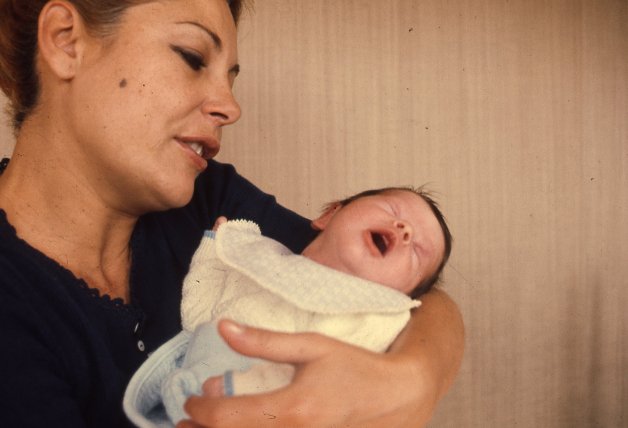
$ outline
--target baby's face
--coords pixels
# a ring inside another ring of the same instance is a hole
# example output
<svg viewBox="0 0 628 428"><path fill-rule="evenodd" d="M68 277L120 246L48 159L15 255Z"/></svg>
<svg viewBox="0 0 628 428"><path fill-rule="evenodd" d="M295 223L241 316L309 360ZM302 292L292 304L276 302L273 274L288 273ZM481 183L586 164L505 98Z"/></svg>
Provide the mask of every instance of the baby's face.
<svg viewBox="0 0 628 428"><path fill-rule="evenodd" d="M318 223L322 230L318 237L304 250L303 255L315 261L334 269L391 287L407 294L422 281L435 273L443 257L445 244L442 230L437 219L428 204L418 195L410 191L394 190L377 195L360 198L337 210L329 217Z"/></svg>

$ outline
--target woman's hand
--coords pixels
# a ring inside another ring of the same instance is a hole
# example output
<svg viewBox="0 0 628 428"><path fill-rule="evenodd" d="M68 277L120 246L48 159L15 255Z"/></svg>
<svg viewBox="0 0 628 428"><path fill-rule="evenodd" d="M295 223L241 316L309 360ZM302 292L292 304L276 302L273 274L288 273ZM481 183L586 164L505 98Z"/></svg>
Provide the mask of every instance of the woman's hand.
<svg viewBox="0 0 628 428"><path fill-rule="evenodd" d="M187 402L185 409L199 425L210 427L319 427L338 426L373 427L418 426L418 422L411 423L407 420L413 412L403 412L405 406L413 407L417 401L435 398L416 396L426 389L416 387L422 382L412 363L392 354L377 354L316 334L284 334L249 328L241 328L230 322L223 322L219 328L237 352L278 362L295 363L296 371L293 383L282 389L265 394L227 398L193 397ZM181 423L180 427L193 426Z"/></svg>
<svg viewBox="0 0 628 428"><path fill-rule="evenodd" d="M316 334L284 334L243 327L225 320L219 325L221 333L234 349L242 354L295 365L296 373L292 383L285 388L259 395L213 398L206 395L189 399L184 407L194 422L187 421L179 423L178 428L203 427L313 427L319 428L335 426L350 427L422 427L430 419L437 403L452 383L461 361L463 345L462 323L457 307L445 293L434 290L424 297L424 306L415 312L409 325L395 342L390 352L383 354L374 353ZM207 393L212 388L208 382Z"/></svg>
<svg viewBox="0 0 628 428"><path fill-rule="evenodd" d="M315 334L284 334L243 327L224 320L220 325L221 332L229 344L240 353L273 361L295 364L296 370L293 382L285 388L259 395L213 398L207 394L201 397L191 397L184 407L194 422L182 421L177 428L206 427L374 427L388 428L399 427L422 427L429 421L437 403L453 383L462 359L464 344L464 331L459 309L445 292L434 290L423 296L423 306L414 312L410 323L397 339L387 354L377 354ZM209 381L206 393L210 393L211 385Z"/></svg>

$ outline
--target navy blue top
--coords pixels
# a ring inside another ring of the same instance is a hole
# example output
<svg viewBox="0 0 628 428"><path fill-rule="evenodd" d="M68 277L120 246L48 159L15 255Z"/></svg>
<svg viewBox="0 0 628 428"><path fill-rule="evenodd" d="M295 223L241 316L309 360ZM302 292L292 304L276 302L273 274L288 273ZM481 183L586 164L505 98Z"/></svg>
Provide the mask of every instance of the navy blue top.
<svg viewBox="0 0 628 428"><path fill-rule="evenodd" d="M131 299L129 304L100 294L60 265L20 239L0 208L0 425L16 427L129 427L122 410L122 394L132 374L152 351L180 330L180 314L181 286L192 256L205 230L211 227L218 216L250 219L259 224L263 233L283 243L295 252L300 252L315 235L308 220L278 205L274 197L264 193L238 174L232 166L211 161L206 171L198 177L192 201L183 208L145 215L139 219L132 236Z"/></svg>

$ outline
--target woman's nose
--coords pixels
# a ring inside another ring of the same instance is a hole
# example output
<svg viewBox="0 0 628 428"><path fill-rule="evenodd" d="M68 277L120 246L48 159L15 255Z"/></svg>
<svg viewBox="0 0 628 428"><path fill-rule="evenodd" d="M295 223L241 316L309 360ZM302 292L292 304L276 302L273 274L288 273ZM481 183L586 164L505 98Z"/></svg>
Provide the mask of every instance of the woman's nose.
<svg viewBox="0 0 628 428"><path fill-rule="evenodd" d="M395 227L399 234L402 243L407 244L411 243L413 235L413 230L411 226L406 222L402 220L395 220Z"/></svg>
<svg viewBox="0 0 628 428"><path fill-rule="evenodd" d="M234 96L230 84L222 84L215 87L209 93L206 100L202 105L203 114L208 115L212 120L216 121L218 126L223 126L231 124L235 122L240 118L241 110L239 105Z"/></svg>

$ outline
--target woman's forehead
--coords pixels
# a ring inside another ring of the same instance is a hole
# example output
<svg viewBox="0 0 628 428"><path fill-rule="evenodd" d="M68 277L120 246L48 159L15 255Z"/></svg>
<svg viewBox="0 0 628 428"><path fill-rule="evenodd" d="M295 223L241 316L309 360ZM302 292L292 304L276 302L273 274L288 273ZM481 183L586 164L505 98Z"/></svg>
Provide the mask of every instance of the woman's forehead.
<svg viewBox="0 0 628 428"><path fill-rule="evenodd" d="M136 40L146 37L164 39L175 36L187 37L197 33L215 47L232 57L232 62L237 61L237 36L235 24L229 8L225 0L156 0L158 1L145 2L130 8L124 15L117 34L125 33L131 44Z"/></svg>
<svg viewBox="0 0 628 428"><path fill-rule="evenodd" d="M190 21L196 22L206 27L211 27L220 32L231 30L235 28L235 23L232 15L226 0L155 0L146 2L140 2L129 8L128 13L124 15L131 21L149 21L152 25L167 24L175 22Z"/></svg>

